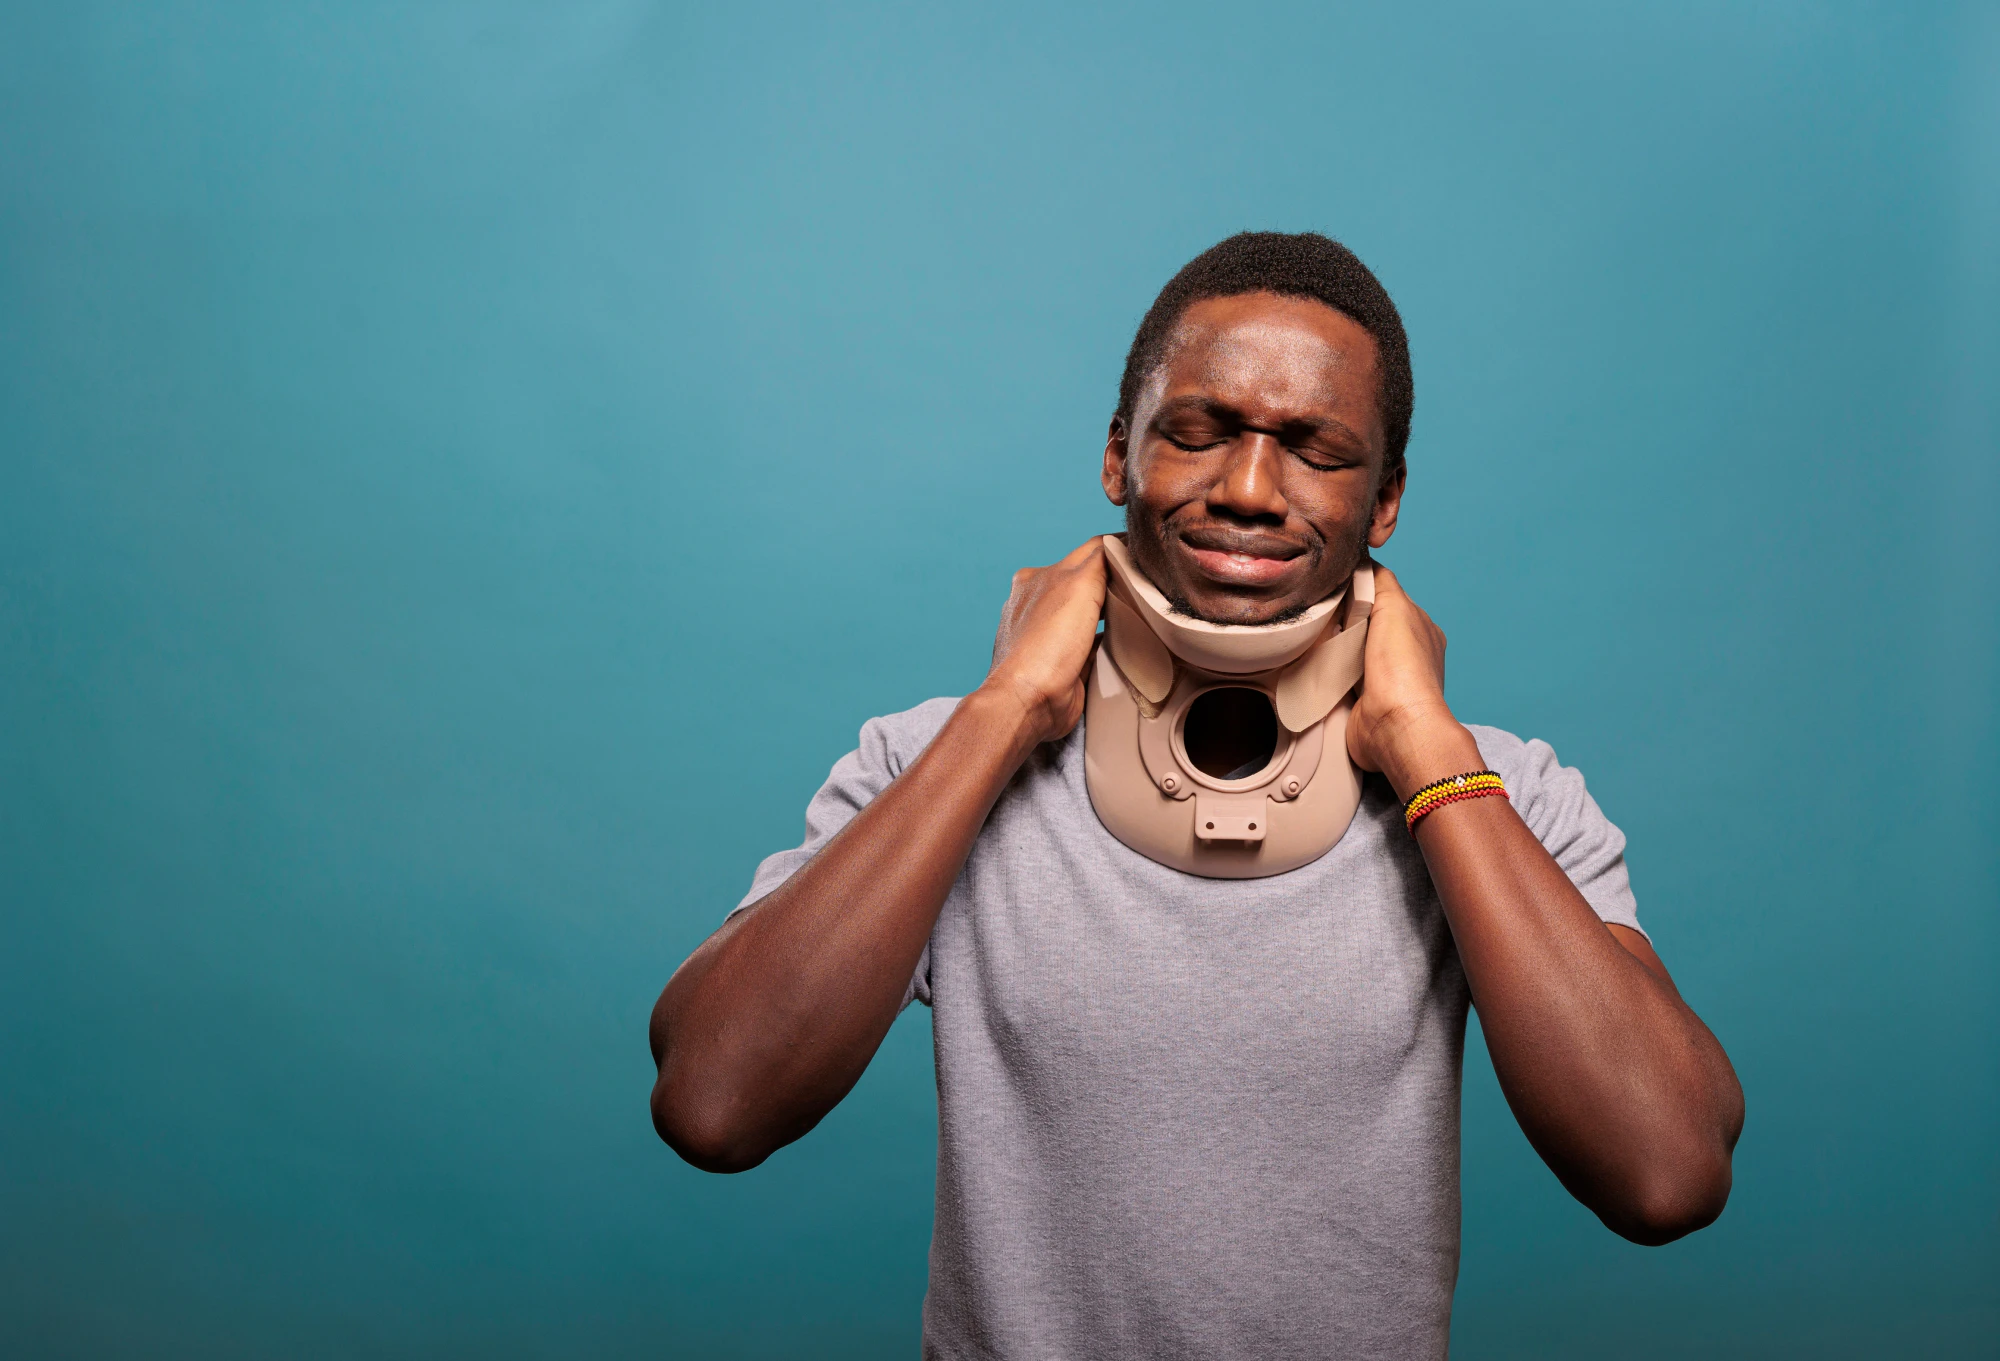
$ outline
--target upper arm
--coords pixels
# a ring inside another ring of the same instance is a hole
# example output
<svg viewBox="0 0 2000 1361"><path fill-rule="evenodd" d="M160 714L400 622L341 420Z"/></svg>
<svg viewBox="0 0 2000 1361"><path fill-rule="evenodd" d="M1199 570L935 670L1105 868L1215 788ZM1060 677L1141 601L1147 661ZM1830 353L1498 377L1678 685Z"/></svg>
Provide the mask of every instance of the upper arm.
<svg viewBox="0 0 2000 1361"><path fill-rule="evenodd" d="M807 806L803 843L767 857L758 867L748 892L683 968L694 965L703 954L713 952L743 921L744 914L806 866L825 846L894 781L936 735L956 707L957 699L934 699L905 712L869 720L860 731L857 747L839 760ZM928 944L901 1003L903 1007L916 999L930 1004Z"/></svg>
<svg viewBox="0 0 2000 1361"><path fill-rule="evenodd" d="M1515 811L1600 920L1644 939L1625 859L1626 840L1621 830L1605 816L1590 794L1580 771L1562 765L1547 742L1524 740L1502 730L1473 725L1472 732L1489 767L1503 777Z"/></svg>

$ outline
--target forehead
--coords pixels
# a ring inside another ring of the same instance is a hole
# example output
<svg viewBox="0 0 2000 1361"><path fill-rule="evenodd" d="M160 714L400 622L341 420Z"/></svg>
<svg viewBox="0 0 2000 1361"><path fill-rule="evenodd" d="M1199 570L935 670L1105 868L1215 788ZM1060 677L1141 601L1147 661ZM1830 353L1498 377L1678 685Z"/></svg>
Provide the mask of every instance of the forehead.
<svg viewBox="0 0 2000 1361"><path fill-rule="evenodd" d="M1254 293L1199 301L1184 311L1152 386L1156 402L1197 396L1234 406L1254 425L1315 415L1330 415L1380 440L1375 339L1356 321L1316 300Z"/></svg>

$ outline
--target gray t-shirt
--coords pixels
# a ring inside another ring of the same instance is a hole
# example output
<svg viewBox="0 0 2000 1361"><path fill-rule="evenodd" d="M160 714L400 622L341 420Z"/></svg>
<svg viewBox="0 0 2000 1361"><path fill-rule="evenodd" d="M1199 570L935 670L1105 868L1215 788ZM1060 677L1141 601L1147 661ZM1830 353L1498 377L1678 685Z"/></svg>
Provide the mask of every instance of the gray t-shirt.
<svg viewBox="0 0 2000 1361"><path fill-rule="evenodd" d="M910 992L933 1007L940 1127L935 1219L924 1321L924 1357L1067 1361L1445 1357L1459 1246L1459 1099L1468 988L1427 869L1385 781L1370 776L1351 828L1324 858L1283 876L1233 881L1191 877L1137 855L1105 831L1087 799L1081 731L1037 750L1002 793L944 905ZM1518 811L1604 921L1638 927L1619 833L1546 744L1475 726L1481 756L1504 778ZM745 905L774 890L921 753L957 703L943 698L869 723L808 806L805 844L763 861Z"/></svg>

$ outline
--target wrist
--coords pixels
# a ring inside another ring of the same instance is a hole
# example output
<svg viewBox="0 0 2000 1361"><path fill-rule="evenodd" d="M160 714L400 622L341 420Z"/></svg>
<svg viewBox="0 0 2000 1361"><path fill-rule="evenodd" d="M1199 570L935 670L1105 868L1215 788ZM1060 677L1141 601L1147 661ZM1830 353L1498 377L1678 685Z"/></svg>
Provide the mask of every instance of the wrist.
<svg viewBox="0 0 2000 1361"><path fill-rule="evenodd" d="M1381 770L1400 800L1406 802L1417 790L1434 781L1482 769L1484 760L1471 733L1444 709L1433 712L1411 713L1392 725L1381 755Z"/></svg>
<svg viewBox="0 0 2000 1361"><path fill-rule="evenodd" d="M1032 702L1011 685L990 678L960 702L960 712L977 727L985 741L1008 751L1012 764L1018 765L1035 746L1047 739L1044 706Z"/></svg>

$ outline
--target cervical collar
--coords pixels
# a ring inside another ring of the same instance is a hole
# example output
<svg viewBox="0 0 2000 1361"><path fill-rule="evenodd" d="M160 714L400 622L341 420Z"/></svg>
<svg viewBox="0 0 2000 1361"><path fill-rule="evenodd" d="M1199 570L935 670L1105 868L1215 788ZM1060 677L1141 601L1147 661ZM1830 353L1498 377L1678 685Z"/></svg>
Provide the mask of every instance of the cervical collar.
<svg viewBox="0 0 2000 1361"><path fill-rule="evenodd" d="M1087 683L1085 750L1087 788L1094 810L1111 834L1140 854L1186 873L1215 878L1256 878L1283 873L1316 860L1340 841L1360 800L1360 777L1348 757L1345 736L1351 692L1361 675L1367 622L1374 598L1373 567L1364 561L1350 584L1291 620L1264 626L1220 625L1179 614L1132 563L1122 540L1103 539L1109 570L1104 622ZM1254 739L1261 723L1274 739L1268 746Z"/></svg>

